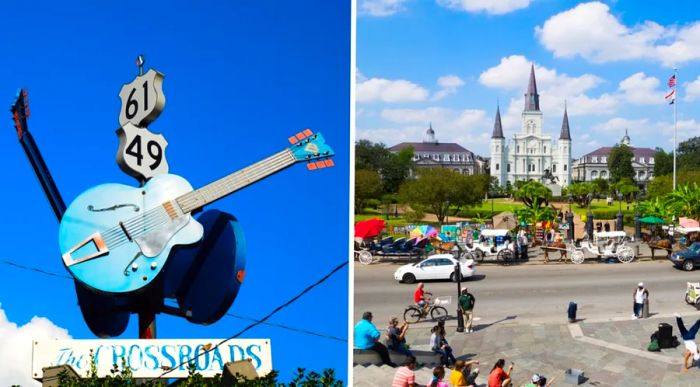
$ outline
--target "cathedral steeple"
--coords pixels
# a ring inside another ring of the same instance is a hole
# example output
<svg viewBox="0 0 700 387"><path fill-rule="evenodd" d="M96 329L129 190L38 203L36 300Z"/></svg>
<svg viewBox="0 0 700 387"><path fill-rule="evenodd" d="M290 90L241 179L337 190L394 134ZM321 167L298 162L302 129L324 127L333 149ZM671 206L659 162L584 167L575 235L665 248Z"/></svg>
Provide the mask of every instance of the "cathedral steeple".
<svg viewBox="0 0 700 387"><path fill-rule="evenodd" d="M492 139L501 139L505 138L503 134L501 119L500 112L500 108L501 107L497 106L497 111L492 135Z"/></svg>
<svg viewBox="0 0 700 387"><path fill-rule="evenodd" d="M559 139L562 140L571 140L569 124L567 109L566 104L565 102L565 108L561 131Z"/></svg>
<svg viewBox="0 0 700 387"><path fill-rule="evenodd" d="M528 87L527 93L525 95L525 106L524 111L540 111L539 102L539 94L537 93L537 89L535 76L534 69L534 64L532 64L531 69Z"/></svg>
<svg viewBox="0 0 700 387"><path fill-rule="evenodd" d="M435 137L435 133L432 127L432 122L430 122L429 127L429 128L426 132L426 134L423 141L425 143L430 143L437 144L437 140Z"/></svg>

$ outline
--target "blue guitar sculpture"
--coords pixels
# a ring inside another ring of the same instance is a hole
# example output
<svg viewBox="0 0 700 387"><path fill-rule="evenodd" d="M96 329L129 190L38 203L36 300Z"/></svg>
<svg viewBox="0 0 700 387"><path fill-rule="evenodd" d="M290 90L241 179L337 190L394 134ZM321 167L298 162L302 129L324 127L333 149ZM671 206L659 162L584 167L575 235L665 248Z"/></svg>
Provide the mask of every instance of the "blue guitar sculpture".
<svg viewBox="0 0 700 387"><path fill-rule="evenodd" d="M59 244L64 264L70 273L79 281L89 287L103 292L116 293L128 293L141 289L151 283L165 265L173 246L194 244L202 239L203 231L202 225L192 218L191 212L299 162L308 162L307 167L311 170L334 166L329 158L335 154L319 133L315 134L308 129L289 138L291 147L201 188L196 190L182 177L169 174L155 176L142 187L136 188L119 184L105 184L94 187L84 192L71 203L61 220L59 231Z"/></svg>

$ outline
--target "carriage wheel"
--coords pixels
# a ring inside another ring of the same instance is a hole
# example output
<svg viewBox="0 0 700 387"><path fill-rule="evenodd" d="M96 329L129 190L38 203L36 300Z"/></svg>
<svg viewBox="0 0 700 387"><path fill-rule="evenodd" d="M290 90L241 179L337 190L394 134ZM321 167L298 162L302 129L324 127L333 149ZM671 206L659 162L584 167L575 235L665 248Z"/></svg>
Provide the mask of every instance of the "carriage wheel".
<svg viewBox="0 0 700 387"><path fill-rule="evenodd" d="M630 246L624 245L625 246L620 246L617 251L617 256L618 260L622 263L627 263L631 262L634 258L634 251Z"/></svg>
<svg viewBox="0 0 700 387"><path fill-rule="evenodd" d="M513 259L513 256L511 251L506 249L499 251L496 258L502 264L506 265L510 263Z"/></svg>
<svg viewBox="0 0 700 387"><path fill-rule="evenodd" d="M470 253L471 254L472 254L474 258L477 262L482 263L484 260L485 255L482 250L477 249Z"/></svg>
<svg viewBox="0 0 700 387"><path fill-rule="evenodd" d="M361 264L368 265L373 262L373 257L371 253L366 250L362 250L358 252L358 258Z"/></svg>
<svg viewBox="0 0 700 387"><path fill-rule="evenodd" d="M569 251L572 263L576 264L580 264L584 262L585 258L583 251L577 250L573 250L573 249Z"/></svg>

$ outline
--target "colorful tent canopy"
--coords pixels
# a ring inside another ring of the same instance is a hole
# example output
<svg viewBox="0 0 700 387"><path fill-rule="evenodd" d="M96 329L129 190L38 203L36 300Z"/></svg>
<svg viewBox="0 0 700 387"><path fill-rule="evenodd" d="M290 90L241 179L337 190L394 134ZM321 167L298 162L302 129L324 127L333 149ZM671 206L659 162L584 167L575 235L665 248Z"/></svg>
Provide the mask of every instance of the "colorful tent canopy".
<svg viewBox="0 0 700 387"><path fill-rule="evenodd" d="M384 220L374 218L363 221L361 221L355 224L355 237L362 238L371 238L376 236L380 234L385 225Z"/></svg>

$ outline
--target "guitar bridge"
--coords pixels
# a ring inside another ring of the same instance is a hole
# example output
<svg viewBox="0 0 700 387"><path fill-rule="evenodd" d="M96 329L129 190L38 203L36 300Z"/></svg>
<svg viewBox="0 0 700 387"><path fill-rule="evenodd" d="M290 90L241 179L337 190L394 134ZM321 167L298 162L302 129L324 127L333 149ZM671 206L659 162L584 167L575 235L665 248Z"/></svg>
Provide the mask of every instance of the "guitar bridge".
<svg viewBox="0 0 700 387"><path fill-rule="evenodd" d="M62 255L63 261L67 267L93 259L107 254L109 251L100 233L95 233L73 247Z"/></svg>

